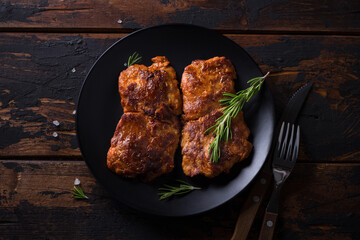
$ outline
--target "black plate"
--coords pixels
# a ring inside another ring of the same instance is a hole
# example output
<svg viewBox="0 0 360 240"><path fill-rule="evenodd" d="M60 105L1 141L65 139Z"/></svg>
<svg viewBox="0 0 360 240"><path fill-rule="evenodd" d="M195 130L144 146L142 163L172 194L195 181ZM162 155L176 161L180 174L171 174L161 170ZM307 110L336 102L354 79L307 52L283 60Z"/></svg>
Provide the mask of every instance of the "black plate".
<svg viewBox="0 0 360 240"><path fill-rule="evenodd" d="M235 166L229 174L224 174L210 180L203 177L189 178L184 175L181 168L181 152L179 148L175 157L175 169L171 174L161 177L150 183L146 184L134 179L125 179L109 171L106 166L106 156L114 130L123 112L121 106L118 91L118 77L120 72L125 69L124 64L132 53L136 51L143 57L142 64L150 65L152 56L166 56L174 67L180 80L184 68L196 59L208 59L215 56L224 56L230 59L234 65L238 76L236 84L236 89L245 88L247 80L262 75L257 65L244 50L231 40L212 30L192 25L176 24L157 26L143 29L128 35L117 42L112 46L96 61L85 80L80 95L77 107L77 131L80 148L86 163L98 181L118 200L136 209L149 213L167 216L183 216L197 214L215 208L232 198L245 188L254 178L262 166L269 151L274 125L274 110L272 96L265 84L262 92L250 102L244 110L246 119L252 134L251 138L254 148L252 155L245 161ZM186 195L169 200L159 201L157 188L165 183L173 184L176 179L183 179L197 186L201 186L202 190L194 191Z"/></svg>

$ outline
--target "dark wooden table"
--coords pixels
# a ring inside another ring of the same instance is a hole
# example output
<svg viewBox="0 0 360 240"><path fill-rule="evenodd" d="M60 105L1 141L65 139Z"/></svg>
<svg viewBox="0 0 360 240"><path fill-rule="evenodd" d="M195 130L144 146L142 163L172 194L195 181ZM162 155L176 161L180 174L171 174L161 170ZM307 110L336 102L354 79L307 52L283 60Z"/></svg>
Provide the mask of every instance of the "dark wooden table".
<svg viewBox="0 0 360 240"><path fill-rule="evenodd" d="M102 52L118 39L139 28L166 23L191 23L218 30L244 48L256 60L263 72L272 71L267 81L275 98L277 117L281 114L290 95L300 86L307 82L314 82L313 87L299 120L302 127L301 148L297 165L284 187L280 204L280 214L274 237L281 239L360 239L360 86L360 1L260 0L186 1L182 0L94 1L15 0L0 2L0 239L33 238L52 239L229 239L232 235L239 211L249 190L219 208L199 216L183 218L168 218L156 217L140 213L114 201L96 181L82 159L76 139L74 110L81 85L89 69ZM85 202L72 199L70 193L75 177L81 178L83 189L91 198ZM263 206L250 232L250 239L256 239L260 228ZM54 125L53 121L59 121L59 126Z"/></svg>

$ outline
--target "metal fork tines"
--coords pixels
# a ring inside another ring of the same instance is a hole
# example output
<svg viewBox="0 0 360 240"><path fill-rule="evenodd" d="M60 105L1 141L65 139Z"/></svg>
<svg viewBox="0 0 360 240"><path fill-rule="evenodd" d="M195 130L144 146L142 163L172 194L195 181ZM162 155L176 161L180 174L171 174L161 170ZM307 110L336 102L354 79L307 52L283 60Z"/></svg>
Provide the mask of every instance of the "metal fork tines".
<svg viewBox="0 0 360 240"><path fill-rule="evenodd" d="M274 229L277 218L278 213L279 197L281 188L283 184L287 178L290 174L296 162L298 154L299 149L300 135L300 127L293 124L282 122L281 128L279 134L278 140L274 152L273 157L273 161L272 165L274 178L274 188L270 200L268 204L265 212L263 224L261 230L259 239L272 239Z"/></svg>
<svg viewBox="0 0 360 240"><path fill-rule="evenodd" d="M277 214L278 210L278 201L279 193L280 189L287 178L290 174L296 162L298 154L300 138L300 127L290 123L282 122L281 128L276 146L273 157L273 163L272 163L274 179L274 190L272 196L268 205L268 210Z"/></svg>

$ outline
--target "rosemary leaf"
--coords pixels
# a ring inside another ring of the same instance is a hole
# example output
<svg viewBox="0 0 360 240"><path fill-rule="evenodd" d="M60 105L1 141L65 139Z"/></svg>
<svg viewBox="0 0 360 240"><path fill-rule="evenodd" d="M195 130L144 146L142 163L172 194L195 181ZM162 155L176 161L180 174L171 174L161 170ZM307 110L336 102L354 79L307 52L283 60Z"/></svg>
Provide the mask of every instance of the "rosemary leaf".
<svg viewBox="0 0 360 240"><path fill-rule="evenodd" d="M209 128L204 132L205 134L211 131L216 136L212 142L209 147L210 159L211 162L218 162L221 155L220 148L220 142L223 141L227 142L232 136L231 127L231 122L233 118L235 118L242 109L245 103L249 101L255 94L259 92L263 83L265 79L269 74L269 71L265 76L261 77L257 77L249 80L248 83L251 85L247 89L241 90L235 94L223 92L224 98L219 100L220 104L225 107L222 111L223 115L217 119L215 124Z"/></svg>
<svg viewBox="0 0 360 240"><path fill-rule="evenodd" d="M73 189L71 189L71 190L73 194L72 198L73 196L73 198L82 199L88 199L88 198L84 193L81 187L79 186L76 187L75 185Z"/></svg>
<svg viewBox="0 0 360 240"><path fill-rule="evenodd" d="M181 180L177 180L180 184L178 187L165 184L162 186L165 186L158 189L160 192L158 193L159 197L160 195L159 200L163 200L172 196L185 194L191 191L200 189L202 188L196 187L195 187L186 182Z"/></svg>
<svg viewBox="0 0 360 240"><path fill-rule="evenodd" d="M128 58L127 67L131 67L130 66L138 63L141 62L142 58L137 52L135 52Z"/></svg>

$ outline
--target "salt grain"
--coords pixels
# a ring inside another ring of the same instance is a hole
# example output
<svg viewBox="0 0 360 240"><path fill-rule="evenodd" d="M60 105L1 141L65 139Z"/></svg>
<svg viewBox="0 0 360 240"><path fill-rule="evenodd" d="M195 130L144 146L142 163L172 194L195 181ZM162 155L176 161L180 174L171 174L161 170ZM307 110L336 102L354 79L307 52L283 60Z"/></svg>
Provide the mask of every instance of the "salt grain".
<svg viewBox="0 0 360 240"><path fill-rule="evenodd" d="M76 69L74 68L71 70L74 74L76 71Z"/></svg>
<svg viewBox="0 0 360 240"><path fill-rule="evenodd" d="M75 186L80 185L80 180L77 178L75 178L74 184Z"/></svg>
<svg viewBox="0 0 360 240"><path fill-rule="evenodd" d="M120 19L117 21L117 23L122 24L123 21Z"/></svg>
<svg viewBox="0 0 360 240"><path fill-rule="evenodd" d="M58 137L58 133L57 132L53 132L53 137L56 137L54 138Z"/></svg>
<svg viewBox="0 0 360 240"><path fill-rule="evenodd" d="M76 114L76 110L75 110L71 113L75 115Z"/></svg>
<svg viewBox="0 0 360 240"><path fill-rule="evenodd" d="M53 123L55 126L59 126L61 124L56 120L54 120Z"/></svg>

